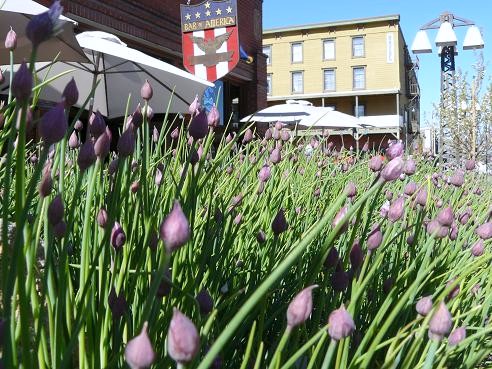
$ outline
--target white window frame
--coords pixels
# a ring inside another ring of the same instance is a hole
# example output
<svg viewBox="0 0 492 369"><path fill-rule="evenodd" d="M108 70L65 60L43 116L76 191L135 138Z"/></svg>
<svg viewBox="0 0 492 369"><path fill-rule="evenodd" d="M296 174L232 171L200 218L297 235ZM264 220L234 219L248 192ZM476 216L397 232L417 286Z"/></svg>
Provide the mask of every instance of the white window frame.
<svg viewBox="0 0 492 369"><path fill-rule="evenodd" d="M366 66L354 66L352 69L352 74L353 90L362 90L366 89L366 77L367 75L366 70ZM363 70L364 74L363 75L363 86L361 87L356 85L356 70Z"/></svg>
<svg viewBox="0 0 492 369"><path fill-rule="evenodd" d="M304 72L302 71L292 71L291 74L291 88L292 94L302 94L304 91ZM296 91L294 87L294 75L300 75L301 77L301 87L300 91Z"/></svg>
<svg viewBox="0 0 492 369"><path fill-rule="evenodd" d="M334 68L326 68L324 69L323 70L323 89L325 92L336 91L336 69ZM327 72L333 72L333 88L325 88L327 87L326 80L327 82L326 76L327 78Z"/></svg>
<svg viewBox="0 0 492 369"><path fill-rule="evenodd" d="M352 58L364 58L365 56L365 37L360 35L358 36L356 36L352 37ZM361 46L362 44L362 54L360 55L356 55L355 48L355 42L356 40L360 40L362 41Z"/></svg>
<svg viewBox="0 0 492 369"><path fill-rule="evenodd" d="M291 43L291 62L292 64L296 64L303 63L303 43L301 42L295 42ZM300 60L294 60L294 54L295 56L294 50L295 46L299 46L300 48Z"/></svg>
<svg viewBox="0 0 492 369"><path fill-rule="evenodd" d="M272 95L272 86L273 78L272 73L268 73L267 76L267 95Z"/></svg>
<svg viewBox="0 0 492 369"><path fill-rule="evenodd" d="M322 44L323 50L323 60L327 61L328 60L336 60L336 40L334 39L324 39ZM331 57L327 57L326 53L326 49L325 44L327 43L333 43L333 56Z"/></svg>
<svg viewBox="0 0 492 369"><path fill-rule="evenodd" d="M263 54L267 55L266 65L272 65L272 45L264 45L263 48ZM267 54L265 51L265 49L268 49L269 51Z"/></svg>

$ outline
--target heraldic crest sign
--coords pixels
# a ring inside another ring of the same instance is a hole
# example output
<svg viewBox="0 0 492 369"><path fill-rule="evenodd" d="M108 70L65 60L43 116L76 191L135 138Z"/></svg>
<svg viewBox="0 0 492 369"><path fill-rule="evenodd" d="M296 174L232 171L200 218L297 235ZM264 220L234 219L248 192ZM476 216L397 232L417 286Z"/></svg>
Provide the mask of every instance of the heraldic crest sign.
<svg viewBox="0 0 492 369"><path fill-rule="evenodd" d="M237 64L240 58L238 29L237 24L237 5L236 0L214 1L207 0L197 5L181 5L182 46L183 50L183 64L189 72L203 79L214 82L230 72Z"/></svg>

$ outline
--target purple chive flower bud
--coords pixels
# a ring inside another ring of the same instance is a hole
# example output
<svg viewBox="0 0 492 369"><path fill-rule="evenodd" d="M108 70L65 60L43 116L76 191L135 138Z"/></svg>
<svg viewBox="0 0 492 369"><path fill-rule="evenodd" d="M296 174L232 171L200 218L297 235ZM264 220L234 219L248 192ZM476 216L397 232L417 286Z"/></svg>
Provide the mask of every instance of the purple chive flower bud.
<svg viewBox="0 0 492 369"><path fill-rule="evenodd" d="M443 337L449 333L452 327L452 317L444 302L441 302L436 310L433 314L429 322L429 339L440 341Z"/></svg>
<svg viewBox="0 0 492 369"><path fill-rule="evenodd" d="M64 237L66 233L67 228L67 224L62 220L61 221L53 226L53 233L55 237L55 238L60 239Z"/></svg>
<svg viewBox="0 0 492 369"><path fill-rule="evenodd" d="M387 218L389 209L390 208L390 204L389 200L384 202L380 210L380 214L382 218Z"/></svg>
<svg viewBox="0 0 492 369"><path fill-rule="evenodd" d="M268 141L269 140L272 138L272 130L273 129L269 128L265 131L264 139Z"/></svg>
<svg viewBox="0 0 492 369"><path fill-rule="evenodd" d="M139 103L134 111L131 116L131 123L132 123L134 127L139 128L142 124L143 120L143 116L141 107L140 103Z"/></svg>
<svg viewBox="0 0 492 369"><path fill-rule="evenodd" d="M156 356L147 332L148 323L144 322L141 333L129 341L126 346L125 351L125 360L131 369L141 369L148 368L154 363Z"/></svg>
<svg viewBox="0 0 492 369"><path fill-rule="evenodd" d="M281 160L281 152L279 148L275 148L271 153L269 159L273 164L278 164Z"/></svg>
<svg viewBox="0 0 492 369"><path fill-rule="evenodd" d="M273 233L277 236L279 235L288 229L288 224L286 219L285 216L284 209L280 208L272 222L271 226Z"/></svg>
<svg viewBox="0 0 492 369"><path fill-rule="evenodd" d="M192 117L199 113L200 108L200 104L198 99L198 95L196 95L195 98L189 107L189 113Z"/></svg>
<svg viewBox="0 0 492 369"><path fill-rule="evenodd" d="M220 115L218 110L214 103L213 105L209 112L207 116L207 122L209 127L217 127L220 122Z"/></svg>
<svg viewBox="0 0 492 369"><path fill-rule="evenodd" d="M177 127L171 132L170 136L172 140L174 140L178 139L180 132L179 127Z"/></svg>
<svg viewBox="0 0 492 369"><path fill-rule="evenodd" d="M87 139L85 143L80 147L78 156L77 161L79 167L82 172L94 164L96 160L96 156L94 148L94 144L92 140L91 139Z"/></svg>
<svg viewBox="0 0 492 369"><path fill-rule="evenodd" d="M372 172L376 172L380 171L383 165L383 163L380 157L379 156L375 156L371 158L368 165L370 170L374 171Z"/></svg>
<svg viewBox="0 0 492 369"><path fill-rule="evenodd" d="M153 95L153 88L147 78L145 81L145 82L141 88L141 91L140 91L142 99L143 99L148 102L148 101L152 99Z"/></svg>
<svg viewBox="0 0 492 369"><path fill-rule="evenodd" d="M164 242L167 252L170 253L178 249L188 241L190 237L190 229L188 221L178 201L175 201L172 210L162 222L160 226L160 238Z"/></svg>
<svg viewBox="0 0 492 369"><path fill-rule="evenodd" d="M338 309L333 311L330 315L328 321L329 325L328 330L330 336L332 340L338 341L351 335L356 328L355 324L352 317L348 312L343 305Z"/></svg>
<svg viewBox="0 0 492 369"><path fill-rule="evenodd" d="M118 141L117 146L118 153L120 157L124 158L130 156L133 152L135 148L135 135L133 129L130 127L123 132Z"/></svg>
<svg viewBox="0 0 492 369"><path fill-rule="evenodd" d="M399 178L402 173L404 164L403 159L399 156L397 156L389 162L386 165L382 170L381 173L381 177L384 181L389 182L393 181Z"/></svg>
<svg viewBox="0 0 492 369"><path fill-rule="evenodd" d="M334 290L340 292L346 290L349 284L349 278L348 273L344 271L342 266L340 262L339 262L336 267L336 268L331 277L331 285Z"/></svg>
<svg viewBox="0 0 492 369"><path fill-rule="evenodd" d="M107 224L108 219L108 215L106 210L105 208L101 208L98 213L97 216L97 221L98 225L102 228L105 228Z"/></svg>
<svg viewBox="0 0 492 369"><path fill-rule="evenodd" d="M415 201L416 201L416 203L424 207L426 206L427 202L428 194L426 189L422 188L417 192L417 193Z"/></svg>
<svg viewBox="0 0 492 369"><path fill-rule="evenodd" d="M486 223L485 223L476 228L475 233L483 240L487 240L491 238L492 238L492 222L488 222Z"/></svg>
<svg viewBox="0 0 492 369"><path fill-rule="evenodd" d="M391 191L387 190L386 190L385 194L385 198L389 201L391 201L393 197L393 193Z"/></svg>
<svg viewBox="0 0 492 369"><path fill-rule="evenodd" d="M450 228L449 237L449 239L453 241L457 239L458 237L458 228L456 224L457 223L453 223Z"/></svg>
<svg viewBox="0 0 492 369"><path fill-rule="evenodd" d="M452 347L456 346L466 338L466 328L464 327L459 327L457 328L451 332L448 338L448 345Z"/></svg>
<svg viewBox="0 0 492 369"><path fill-rule="evenodd" d="M357 189L355 183L351 182L350 182L346 185L345 190L345 194L346 192L347 197L352 198L356 196L357 194Z"/></svg>
<svg viewBox="0 0 492 369"><path fill-rule="evenodd" d="M261 230L259 230L256 236L257 242L261 244L265 242L266 241L266 237L265 233Z"/></svg>
<svg viewBox="0 0 492 369"><path fill-rule="evenodd" d="M58 142L63 139L66 133L68 126L67 118L65 114L64 104L60 103L54 107L44 114L39 124L39 133L45 144L49 146Z"/></svg>
<svg viewBox="0 0 492 369"><path fill-rule="evenodd" d="M428 234L431 235L436 238L441 239L446 237L449 231L449 227L441 226L438 221L434 219L430 221L427 225L426 229Z"/></svg>
<svg viewBox="0 0 492 369"><path fill-rule="evenodd" d="M369 251L371 251L377 249L381 244L383 239L383 235L380 229L380 228L379 224L374 224L372 227L371 231L368 236L367 243L367 247Z"/></svg>
<svg viewBox="0 0 492 369"><path fill-rule="evenodd" d="M31 95L33 84L33 78L32 74L27 66L25 60L14 75L12 81L11 90L13 95L16 99L19 104L24 103L28 101Z"/></svg>
<svg viewBox="0 0 492 369"><path fill-rule="evenodd" d="M191 122L188 129L190 136L195 140L197 140L203 138L207 135L208 129L208 123L206 114L205 110L202 110L192 118Z"/></svg>
<svg viewBox="0 0 492 369"><path fill-rule="evenodd" d="M362 249L360 245L360 240L356 239L353 244L350 253L350 259L351 265L353 270L357 270L362 266L364 259L364 257Z"/></svg>
<svg viewBox="0 0 492 369"><path fill-rule="evenodd" d="M458 296L458 295L460 291L460 285L458 284L456 284L449 293L447 297L448 300L450 300ZM456 278L451 278L446 284L446 289L454 284L455 284Z"/></svg>
<svg viewBox="0 0 492 369"><path fill-rule="evenodd" d="M172 277L171 273L168 268L164 273L164 275L162 279L157 292L157 297L162 298L169 295L171 291L172 285L171 280L172 282Z"/></svg>
<svg viewBox="0 0 492 369"><path fill-rule="evenodd" d="M471 159L465 161L465 169L469 171L470 171L474 170L476 165L475 160Z"/></svg>
<svg viewBox="0 0 492 369"><path fill-rule="evenodd" d="M248 128L245 133L243 137L242 143L245 144L247 144L253 140L253 134L252 130Z"/></svg>
<svg viewBox="0 0 492 369"><path fill-rule="evenodd" d="M476 257L483 255L484 251L484 241L481 239L480 239L472 246L471 251L472 255Z"/></svg>
<svg viewBox="0 0 492 369"><path fill-rule="evenodd" d="M431 296L424 296L426 297L422 297L417 303L416 306L416 310L418 314L422 316L426 316L432 309L433 304Z"/></svg>
<svg viewBox="0 0 492 369"><path fill-rule="evenodd" d="M43 42L58 34L61 30L63 23L60 19L63 9L60 4L60 0L55 0L49 10L43 13L33 16L26 27L26 35L31 42L34 48L36 48Z"/></svg>
<svg viewBox="0 0 492 369"><path fill-rule="evenodd" d="M91 135L95 138L99 137L100 135L104 133L106 129L106 125L104 119L102 115L99 111L94 112L96 113L93 112L89 120L89 130Z"/></svg>
<svg viewBox="0 0 492 369"><path fill-rule="evenodd" d="M331 247L329 252L328 253L327 257L324 262L324 266L327 268L332 268L338 265L339 261L339 254L336 248L337 247Z"/></svg>
<svg viewBox="0 0 492 369"><path fill-rule="evenodd" d="M83 125L82 121L79 120L78 119L74 125L74 129L78 131L81 131L82 130L84 125Z"/></svg>
<svg viewBox="0 0 492 369"><path fill-rule="evenodd" d="M202 289L197 295L195 298L198 303L200 310L201 314L206 315L210 313L213 310L214 304L213 300L209 293L206 289Z"/></svg>
<svg viewBox="0 0 492 369"><path fill-rule="evenodd" d="M130 189L130 191L133 193L139 192L138 191L140 187L139 181L135 181L131 184Z"/></svg>
<svg viewBox="0 0 492 369"><path fill-rule="evenodd" d="M47 215L49 223L53 226L55 225L61 221L64 215L64 207L61 195L59 194L53 198L48 208L48 213Z"/></svg>
<svg viewBox="0 0 492 369"><path fill-rule="evenodd" d="M186 363L192 361L198 352L200 344L200 340L198 332L195 326L189 318L188 318L177 309L175 308L169 328L167 337L168 347L168 352L171 358L178 363Z"/></svg>
<svg viewBox="0 0 492 369"><path fill-rule="evenodd" d="M42 197L46 197L51 193L53 186L53 182L50 169L49 166L46 166L43 171L43 175L40 182L38 190L39 190L39 195Z"/></svg>
<svg viewBox="0 0 492 369"><path fill-rule="evenodd" d="M121 249L126 241L126 236L124 231L122 227L119 222L115 222L112 229L111 234L110 241L111 239L111 244L117 251Z"/></svg>
<svg viewBox="0 0 492 369"><path fill-rule="evenodd" d="M464 183L464 172L460 170L457 170L450 178L450 182L453 186L457 187L461 187Z"/></svg>
<svg viewBox="0 0 492 369"><path fill-rule="evenodd" d="M405 198L401 196L396 199L391 205L388 212L388 220L389 220L393 223L394 223L402 217L404 213L404 208Z"/></svg>
<svg viewBox="0 0 492 369"><path fill-rule="evenodd" d="M290 140L290 134L288 130L282 130L280 133L280 137L282 141L286 142Z"/></svg>
<svg viewBox="0 0 492 369"><path fill-rule="evenodd" d="M115 290L113 287L108 297L108 304L112 314L114 320L121 318L125 313L128 309L128 305L125 297L121 289L119 295L117 295Z"/></svg>
<svg viewBox="0 0 492 369"><path fill-rule="evenodd" d="M94 145L94 150L96 155L100 160L104 160L106 158L110 151L110 147L112 135L110 129L106 128L105 132L100 135L96 140L95 144Z"/></svg>
<svg viewBox="0 0 492 369"><path fill-rule="evenodd" d="M80 145L75 129L70 136L68 143L70 149L75 149L79 147L79 143Z"/></svg>
<svg viewBox="0 0 492 369"><path fill-rule="evenodd" d="M392 143L388 148L386 151L386 156L390 161L394 159L403 155L404 147L403 143L399 141L398 142Z"/></svg>
<svg viewBox="0 0 492 369"><path fill-rule="evenodd" d="M5 41L5 49L10 51L14 51L16 49L17 45L17 35L15 31L11 27L9 31L6 36Z"/></svg>
<svg viewBox="0 0 492 369"><path fill-rule="evenodd" d="M72 78L67 85L66 85L62 94L62 98L64 102L65 108L69 108L77 103L79 96L79 92L75 81L73 77Z"/></svg>
<svg viewBox="0 0 492 369"><path fill-rule="evenodd" d="M119 160L120 159L116 158L109 163L108 168L108 172L111 176L115 174L118 169L119 161Z"/></svg>
<svg viewBox="0 0 492 369"><path fill-rule="evenodd" d="M415 173L416 169L416 164L414 160L410 158L405 161L403 172L407 175L411 175Z"/></svg>
<svg viewBox="0 0 492 369"><path fill-rule="evenodd" d="M437 220L441 226L443 226L447 227L451 226L454 220L454 216L453 211L451 207L446 207L438 213L437 218Z"/></svg>
<svg viewBox="0 0 492 369"><path fill-rule="evenodd" d="M271 174L271 170L269 166L265 164L260 170L258 176L260 182L265 182L269 179Z"/></svg>
<svg viewBox="0 0 492 369"><path fill-rule="evenodd" d="M348 207L344 205L338 212L335 216L332 222L332 225L334 229L345 217L348 211ZM339 232L342 233L346 231L348 227L348 219L346 219L342 225Z"/></svg>
<svg viewBox="0 0 492 369"><path fill-rule="evenodd" d="M362 153L367 153L369 150L369 143L370 142L366 141L363 146L361 150Z"/></svg>
<svg viewBox="0 0 492 369"><path fill-rule="evenodd" d="M411 196L416 192L417 188L417 186L415 182L408 182L404 188L404 191L405 195L410 196Z"/></svg>
<svg viewBox="0 0 492 369"><path fill-rule="evenodd" d="M313 302L312 299L312 290L318 287L318 285L312 285L300 291L294 298L290 303L287 310L287 326L289 330L303 323L308 319L311 314Z"/></svg>

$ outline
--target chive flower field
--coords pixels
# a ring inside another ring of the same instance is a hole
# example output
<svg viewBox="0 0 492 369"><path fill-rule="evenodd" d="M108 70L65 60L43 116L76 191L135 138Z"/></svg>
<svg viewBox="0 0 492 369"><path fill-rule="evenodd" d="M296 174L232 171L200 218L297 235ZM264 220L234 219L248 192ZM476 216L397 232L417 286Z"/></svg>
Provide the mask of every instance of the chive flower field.
<svg viewBox="0 0 492 369"><path fill-rule="evenodd" d="M491 178L477 173L472 159L443 170L432 157L406 153L401 142L392 142L383 157L365 147L359 152L335 149L326 137L311 140L313 151L305 151L306 142L293 137L279 122L260 137L252 126L220 136L213 131L220 119L215 107L207 114L197 100L190 105L189 119L165 117L158 123L149 108L158 98L147 81L140 94L120 103L131 107L116 136L97 111L81 122L83 110L72 107L79 97L75 81L69 82L56 105L38 117L35 112L40 90L50 82L37 80L33 72L38 47L57 32L58 2L49 12L33 17L26 32L33 46L30 62L20 65L11 82L9 99L0 109L0 199L1 203L0 282L0 368L122 368L347 369L386 368L491 368L492 364L492 192ZM15 31L7 37L10 53L16 53ZM27 131L37 131L40 140L28 140Z"/></svg>

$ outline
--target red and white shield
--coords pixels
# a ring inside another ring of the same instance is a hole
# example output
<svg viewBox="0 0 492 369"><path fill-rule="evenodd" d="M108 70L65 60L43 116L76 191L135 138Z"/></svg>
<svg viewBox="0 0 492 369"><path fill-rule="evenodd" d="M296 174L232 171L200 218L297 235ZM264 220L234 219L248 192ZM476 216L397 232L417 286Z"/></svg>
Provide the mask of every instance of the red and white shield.
<svg viewBox="0 0 492 369"><path fill-rule="evenodd" d="M191 73L203 79L213 82L228 74L237 64L240 58L237 19L237 8L235 0L219 1L207 1L197 5L181 5L182 29L183 63L186 69Z"/></svg>

